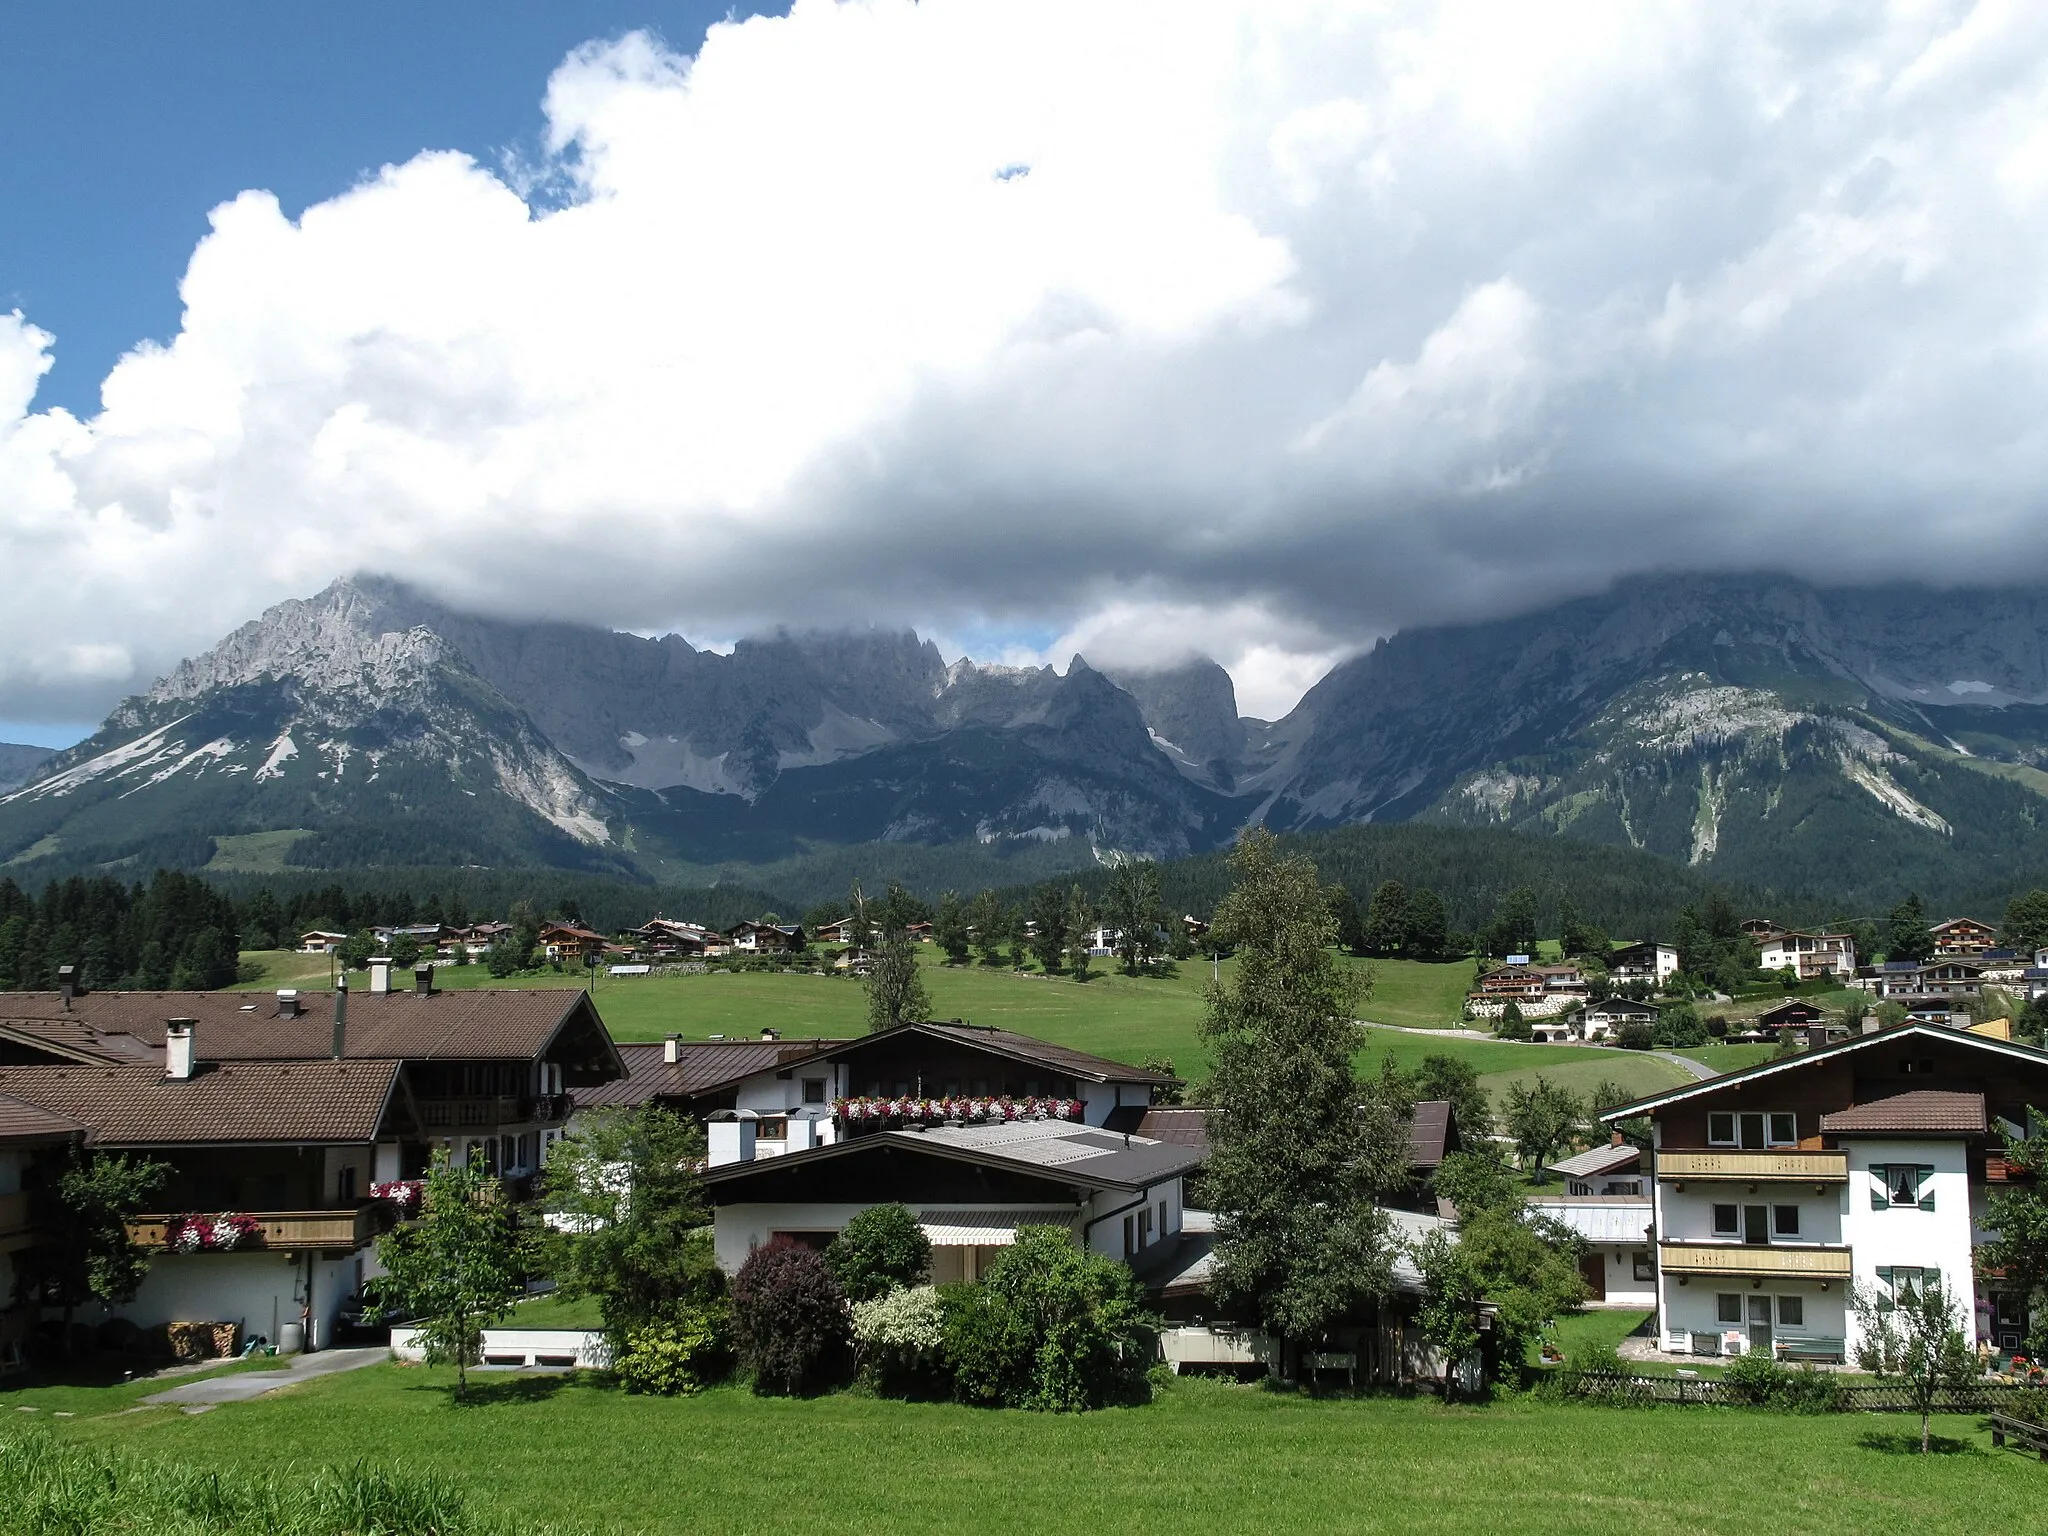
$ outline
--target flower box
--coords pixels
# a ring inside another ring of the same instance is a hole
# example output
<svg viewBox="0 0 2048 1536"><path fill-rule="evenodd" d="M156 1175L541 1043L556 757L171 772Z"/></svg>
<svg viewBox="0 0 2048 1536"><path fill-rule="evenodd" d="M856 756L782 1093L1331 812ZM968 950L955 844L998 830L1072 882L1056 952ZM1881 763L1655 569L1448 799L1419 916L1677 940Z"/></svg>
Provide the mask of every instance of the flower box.
<svg viewBox="0 0 2048 1536"><path fill-rule="evenodd" d="M834 1100L834 1119L850 1127L870 1126L931 1125L955 1121L970 1124L995 1124L1022 1121L1082 1121L1085 1106L1078 1100L1056 1097L910 1097L862 1096Z"/></svg>
<svg viewBox="0 0 2048 1536"><path fill-rule="evenodd" d="M214 1214L189 1213L170 1217L165 1225L163 1247L171 1252L183 1254L232 1251L247 1241L261 1236L263 1226L255 1217L230 1212Z"/></svg>

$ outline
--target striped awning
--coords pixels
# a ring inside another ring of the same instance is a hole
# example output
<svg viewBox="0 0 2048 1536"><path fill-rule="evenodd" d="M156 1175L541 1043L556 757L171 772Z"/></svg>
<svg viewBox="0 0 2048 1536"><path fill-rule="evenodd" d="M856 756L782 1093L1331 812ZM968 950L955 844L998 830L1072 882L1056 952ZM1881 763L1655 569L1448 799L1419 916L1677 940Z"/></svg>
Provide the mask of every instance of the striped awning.
<svg viewBox="0 0 2048 1536"><path fill-rule="evenodd" d="M1079 1213L1073 1209L1009 1209L960 1211L928 1210L920 1213L920 1222L929 1241L936 1247L1006 1246L1015 1242L1016 1229L1021 1226L1044 1225L1071 1228Z"/></svg>

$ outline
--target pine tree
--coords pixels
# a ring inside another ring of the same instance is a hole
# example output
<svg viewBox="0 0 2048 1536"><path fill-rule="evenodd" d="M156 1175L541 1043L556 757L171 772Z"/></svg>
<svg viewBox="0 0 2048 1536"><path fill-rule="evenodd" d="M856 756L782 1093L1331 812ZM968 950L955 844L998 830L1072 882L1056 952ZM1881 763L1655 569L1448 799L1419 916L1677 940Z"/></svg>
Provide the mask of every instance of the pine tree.
<svg viewBox="0 0 2048 1536"><path fill-rule="evenodd" d="M1030 947L1042 970L1049 975L1058 971L1061 957L1066 946L1066 896L1057 884L1046 883L1033 892L1031 907L1031 920L1034 931L1030 939Z"/></svg>
<svg viewBox="0 0 2048 1536"><path fill-rule="evenodd" d="M946 955L949 963L957 965L966 963L970 957L971 942L966 910L957 892L949 889L941 895L934 926L934 939Z"/></svg>
<svg viewBox="0 0 2048 1536"><path fill-rule="evenodd" d="M1364 1034L1355 1017L1360 998L1355 973L1330 948L1335 929L1313 863L1302 857L1281 858L1272 833L1257 827L1244 835L1230 861L1236 883L1216 913L1216 931L1239 955L1232 984L1211 986L1202 1034L1213 1050L1211 1157L1203 1179L1219 1219L1215 1289L1224 1304L1241 1303L1292 1349L1322 1334L1372 1299L1390 1294L1395 1246L1375 1198L1405 1181L1405 1138L1399 1118L1364 1094L1352 1068Z"/></svg>
<svg viewBox="0 0 2048 1536"><path fill-rule="evenodd" d="M1893 960L1910 960L1917 963L1924 962L1934 953L1935 942L1926 919L1923 903L1917 894L1911 894L1889 914L1887 930L1887 958Z"/></svg>

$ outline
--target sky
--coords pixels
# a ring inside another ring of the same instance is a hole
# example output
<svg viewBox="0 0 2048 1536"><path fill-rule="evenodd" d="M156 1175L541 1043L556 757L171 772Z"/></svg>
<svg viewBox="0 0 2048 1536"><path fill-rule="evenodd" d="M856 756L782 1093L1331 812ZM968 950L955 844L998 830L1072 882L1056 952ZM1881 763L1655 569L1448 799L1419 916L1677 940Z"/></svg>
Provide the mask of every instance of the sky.
<svg viewBox="0 0 2048 1536"><path fill-rule="evenodd" d="M1350 4L1337 0L800 0L785 14L735 17L701 6L12 7L0 39L0 738L60 740L269 604L358 569L396 575L481 612L571 618L719 643L778 625L907 625L983 657L1139 667L1211 655L1231 669L1246 712L1275 717L1334 662L1398 628L1519 611L1652 571L1780 569L1821 581L2038 581L2048 423L2048 8L2018 4Z"/></svg>

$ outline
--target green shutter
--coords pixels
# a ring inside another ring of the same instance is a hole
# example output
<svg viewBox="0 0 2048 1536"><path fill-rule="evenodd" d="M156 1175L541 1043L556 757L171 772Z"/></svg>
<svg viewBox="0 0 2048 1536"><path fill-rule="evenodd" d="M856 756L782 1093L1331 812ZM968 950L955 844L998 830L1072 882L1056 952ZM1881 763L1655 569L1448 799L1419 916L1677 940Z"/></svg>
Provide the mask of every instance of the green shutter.
<svg viewBox="0 0 2048 1536"><path fill-rule="evenodd" d="M1931 1182L1935 1169L1931 1166L1921 1166L1915 1170L1923 1191L1918 1205L1922 1211L1931 1212L1935 1210L1935 1198Z"/></svg>
<svg viewBox="0 0 2048 1536"><path fill-rule="evenodd" d="M1871 1188L1871 1209L1880 1210L1889 1208L1888 1192L1889 1184L1889 1174L1888 1167L1884 1165L1873 1165L1870 1170L1874 1182Z"/></svg>

